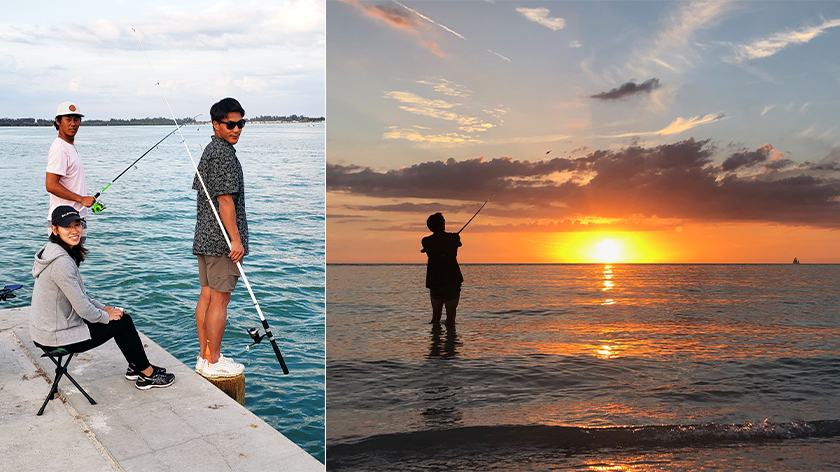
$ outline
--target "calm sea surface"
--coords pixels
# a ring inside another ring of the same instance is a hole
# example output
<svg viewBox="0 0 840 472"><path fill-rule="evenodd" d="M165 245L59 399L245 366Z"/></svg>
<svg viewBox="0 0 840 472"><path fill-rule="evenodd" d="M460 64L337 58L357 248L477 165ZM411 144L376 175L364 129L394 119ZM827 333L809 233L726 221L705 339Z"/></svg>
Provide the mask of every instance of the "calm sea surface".
<svg viewBox="0 0 840 472"><path fill-rule="evenodd" d="M329 265L327 271L328 350L327 365L327 465L330 470L754 470L759 471L840 470L840 265L461 265L465 280L455 330L432 326L423 265Z"/></svg>
<svg viewBox="0 0 840 472"><path fill-rule="evenodd" d="M246 364L247 388L245 406L317 458L324 462L324 299L325 289L324 124L247 124L236 150L244 171L251 251L242 264L291 372L284 376L267 340L246 352L250 339L245 329L260 326L259 317L242 282L233 294L222 352ZM199 287L195 257L191 254L197 193L191 189L194 170L177 132L120 178L101 198L108 208L102 214L89 216L88 258L81 267L88 294L106 303L125 307L131 313L139 329L190 367L198 353L194 316ZM48 198L43 185L47 151L57 132L51 127L25 128L0 128L0 193L5 204L0 219L0 285L19 283L26 286L16 292L18 298L0 303L0 309L28 305L31 297L33 255L46 242ZM93 195L173 128L164 126L116 127L86 127L82 124L75 143L84 161L89 194ZM196 162L212 134L212 127L197 125L181 128Z"/></svg>

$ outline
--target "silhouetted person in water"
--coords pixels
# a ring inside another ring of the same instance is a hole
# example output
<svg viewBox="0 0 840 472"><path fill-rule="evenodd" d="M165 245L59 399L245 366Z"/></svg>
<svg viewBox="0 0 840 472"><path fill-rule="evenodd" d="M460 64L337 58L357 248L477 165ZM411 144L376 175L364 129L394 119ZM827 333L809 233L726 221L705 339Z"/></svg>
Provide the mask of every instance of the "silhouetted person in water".
<svg viewBox="0 0 840 472"><path fill-rule="evenodd" d="M439 324L444 306L446 310L447 317L445 322L447 326L454 326L457 308L460 296L460 289L463 279L457 260L457 253L458 247L462 246L458 233L445 233L445 219L441 213L436 213L427 218L427 226L434 233L422 239L423 252L427 254L428 258L426 277L426 287L430 289L430 295L433 312L432 324Z"/></svg>

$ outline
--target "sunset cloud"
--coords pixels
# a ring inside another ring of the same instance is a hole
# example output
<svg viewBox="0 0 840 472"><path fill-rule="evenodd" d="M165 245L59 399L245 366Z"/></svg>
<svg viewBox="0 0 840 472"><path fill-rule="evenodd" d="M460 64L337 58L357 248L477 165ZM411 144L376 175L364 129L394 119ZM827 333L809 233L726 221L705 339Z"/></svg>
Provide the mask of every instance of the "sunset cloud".
<svg viewBox="0 0 840 472"><path fill-rule="evenodd" d="M731 153L720 166L711 161L716 149L710 142L689 140L653 147L629 147L619 151L599 150L579 158L558 158L537 162L515 160L510 158L454 160L421 163L397 170L377 171L367 167L327 164L326 179L328 191L384 198L417 198L474 202L477 196L494 190L495 207L524 207L539 212L541 218L531 219L559 221L592 218L619 219L638 221L650 218L691 220L705 222L756 222L834 228L840 228L840 179L832 176L817 176L811 171L817 169L836 170L834 163L815 165L805 164L795 168L768 143L753 151L743 150ZM759 169L742 177L735 171L748 168ZM514 225L524 223L521 218L512 217ZM782 177L776 172L782 168L789 168ZM557 174L570 175L567 179L557 180Z"/></svg>
<svg viewBox="0 0 840 472"><path fill-rule="evenodd" d="M454 112L453 109L462 105L458 103L454 103L441 99L428 99L410 92L400 91L385 92L383 97L395 100L400 102L399 108L413 114L452 122L457 124L458 130L463 133L477 133L485 131L496 126L477 117ZM442 93L451 92L449 95L465 97L466 88L458 90L452 87L450 83L440 84L442 88L435 89ZM406 139L403 133L387 133L386 139ZM462 142L476 142L473 140L467 139ZM460 136L465 139L470 136ZM416 132L411 135L416 137Z"/></svg>
<svg viewBox="0 0 840 472"><path fill-rule="evenodd" d="M688 119L678 118L666 127L656 133L660 135L668 135L677 134L701 125L718 121L725 118L725 114L721 113L719 114L708 114L702 117L698 116Z"/></svg>
<svg viewBox="0 0 840 472"><path fill-rule="evenodd" d="M470 135L465 135L456 133L436 134L423 131L424 128L415 127L409 128L390 127L382 136L383 139L401 139L416 142L420 142L434 144L456 145L470 143L477 143L481 141Z"/></svg>
<svg viewBox="0 0 840 472"><path fill-rule="evenodd" d="M341 2L351 6L356 10L373 19L381 22L390 27L404 32L412 36L418 41L420 45L439 57L446 57L436 42L426 38L428 35L418 18L429 19L418 14L414 11L400 4L401 9L391 4L373 5L360 2L356 0L338 0Z"/></svg>
<svg viewBox="0 0 840 472"><path fill-rule="evenodd" d="M468 98L473 94L467 87L445 79L440 78L436 80L417 80L416 83L430 86L437 92L449 96L461 98Z"/></svg>
<svg viewBox="0 0 840 472"><path fill-rule="evenodd" d="M617 100L627 98L634 95L647 94L660 87L659 79L655 78L651 78L641 84L637 84L632 80L616 88L611 89L610 91L589 96L591 98L603 100Z"/></svg>
<svg viewBox="0 0 840 472"><path fill-rule="evenodd" d="M555 31L563 29L565 25L565 20L562 18L553 18L549 17L550 11L546 8L530 8L520 7L515 10L522 14L525 18Z"/></svg>
<svg viewBox="0 0 840 472"><path fill-rule="evenodd" d="M806 27L793 31L778 32L766 38L756 40L748 44L740 45L734 45L735 55L725 59L728 62L738 63L748 60L764 58L769 57L790 46L804 44L824 33L829 29L840 26L840 19L826 20L821 24L817 26Z"/></svg>
<svg viewBox="0 0 840 472"><path fill-rule="evenodd" d="M638 136L663 135L672 135L687 131L698 126L718 121L724 119L726 115L723 112L718 114L708 114L704 116L697 116L687 119L679 117L673 121L667 126L657 131L616 134L618 135L597 136L607 138L624 138Z"/></svg>

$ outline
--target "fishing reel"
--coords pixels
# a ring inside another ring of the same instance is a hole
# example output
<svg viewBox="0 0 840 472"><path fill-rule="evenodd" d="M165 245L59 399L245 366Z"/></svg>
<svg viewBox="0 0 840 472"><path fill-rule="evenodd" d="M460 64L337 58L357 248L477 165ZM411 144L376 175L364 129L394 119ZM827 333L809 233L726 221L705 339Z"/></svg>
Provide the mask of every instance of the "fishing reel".
<svg viewBox="0 0 840 472"><path fill-rule="evenodd" d="M22 287L22 285L6 285L0 291L0 301L4 301L12 298L16 298L16 295L12 292Z"/></svg>
<svg viewBox="0 0 840 472"><path fill-rule="evenodd" d="M259 334L258 328L248 328L247 332L253 340L253 343L246 347L246 351L250 351L250 347L260 343L262 339L267 335L263 334Z"/></svg>
<svg viewBox="0 0 840 472"><path fill-rule="evenodd" d="M93 206L91 207L90 207L92 212L96 214L101 212L105 210L106 206L100 200L96 200Z"/></svg>

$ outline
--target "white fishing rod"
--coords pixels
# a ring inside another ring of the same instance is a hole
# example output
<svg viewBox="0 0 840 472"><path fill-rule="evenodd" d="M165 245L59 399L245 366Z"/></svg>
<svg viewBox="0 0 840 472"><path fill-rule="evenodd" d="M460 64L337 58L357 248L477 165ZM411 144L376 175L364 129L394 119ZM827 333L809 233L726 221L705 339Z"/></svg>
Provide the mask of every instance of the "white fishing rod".
<svg viewBox="0 0 840 472"><path fill-rule="evenodd" d="M240 262L235 263L249 293L261 321L265 334L261 335L253 328L247 331L254 340L254 344L259 343L264 336L268 338L284 373L288 375L289 371L284 361L280 350L276 342L266 319L262 312L254 293L249 283L244 270ZM228 246L232 250L232 245L223 223L200 173L199 173L197 165L181 132L175 116L162 88L160 88L161 93L166 103L176 127L195 170L195 171L211 209L221 230L221 232ZM157 86L160 87L160 83L157 78L156 74L149 58L138 36L137 39L151 70ZM132 27L132 31L137 32Z"/></svg>

